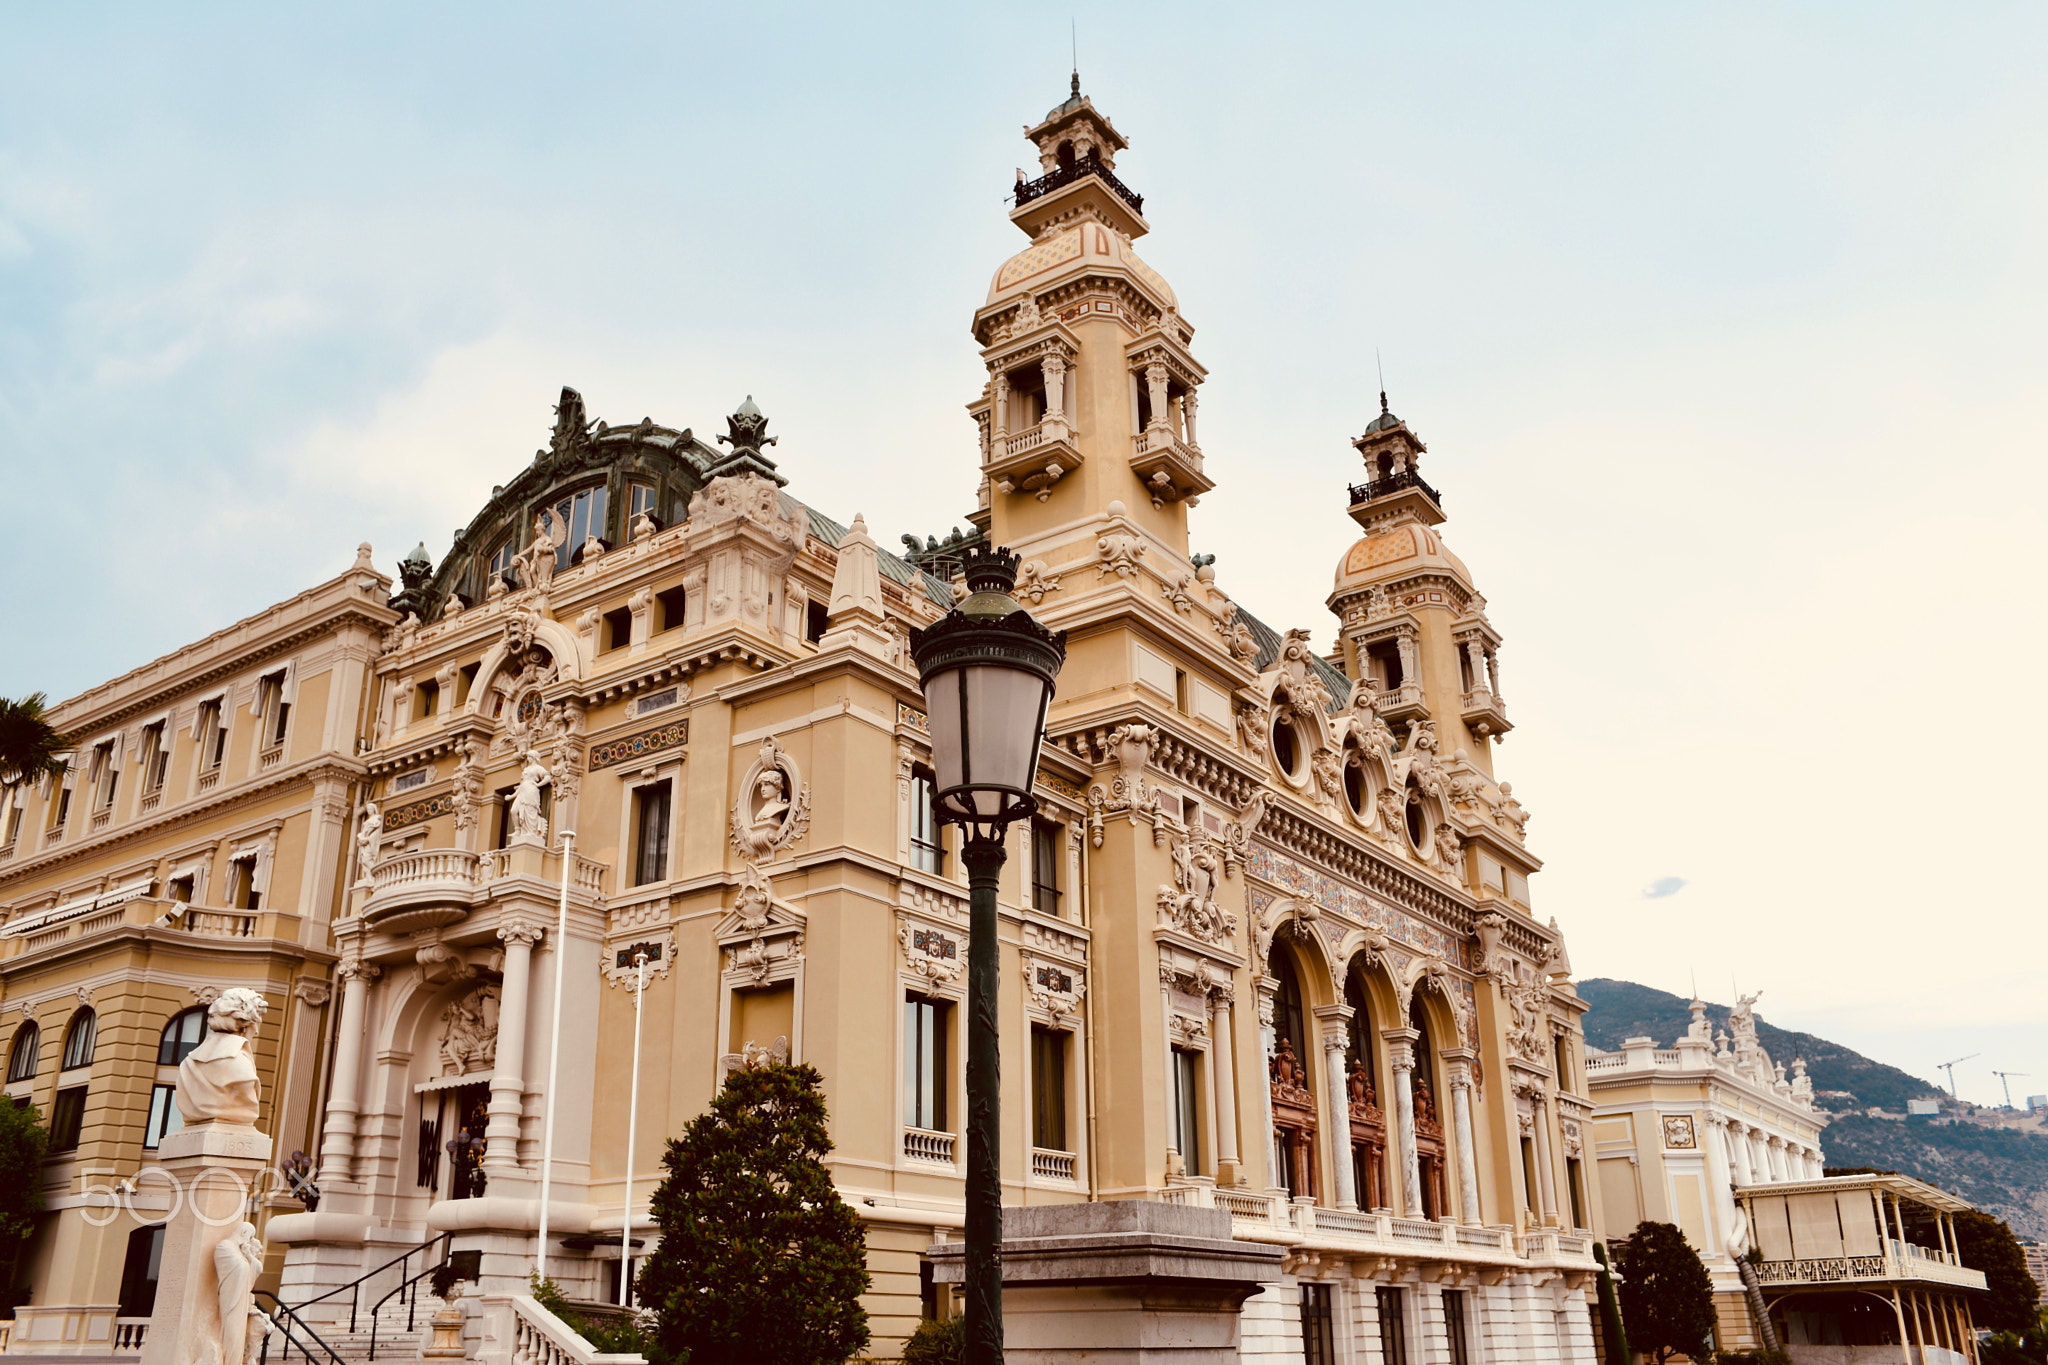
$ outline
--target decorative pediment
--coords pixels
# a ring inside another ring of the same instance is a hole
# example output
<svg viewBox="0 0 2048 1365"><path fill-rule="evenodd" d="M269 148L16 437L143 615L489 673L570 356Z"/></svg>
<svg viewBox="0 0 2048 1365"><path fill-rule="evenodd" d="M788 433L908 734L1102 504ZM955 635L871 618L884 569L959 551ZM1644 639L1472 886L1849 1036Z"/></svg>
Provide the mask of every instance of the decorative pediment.
<svg viewBox="0 0 2048 1365"><path fill-rule="evenodd" d="M772 882L759 863L749 862L743 868L731 908L718 924L717 937L721 943L756 937L770 937L802 932L807 922L805 911L775 897Z"/></svg>

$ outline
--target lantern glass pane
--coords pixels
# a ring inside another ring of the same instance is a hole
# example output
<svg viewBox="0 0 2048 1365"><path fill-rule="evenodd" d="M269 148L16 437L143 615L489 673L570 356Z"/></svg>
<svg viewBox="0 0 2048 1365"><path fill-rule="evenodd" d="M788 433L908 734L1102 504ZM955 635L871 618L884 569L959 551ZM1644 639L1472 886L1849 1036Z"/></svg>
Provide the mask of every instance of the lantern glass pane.
<svg viewBox="0 0 2048 1365"><path fill-rule="evenodd" d="M1032 786L1032 764L1037 750L1045 692L1044 682L1036 675L1020 668L976 666L965 669L968 701L969 746L968 779L974 787L996 787L1027 794Z"/></svg>
<svg viewBox="0 0 2048 1365"><path fill-rule="evenodd" d="M936 790L944 792L960 785L962 778L962 743L960 693L961 670L949 669L930 677L924 685L932 743L933 764Z"/></svg>

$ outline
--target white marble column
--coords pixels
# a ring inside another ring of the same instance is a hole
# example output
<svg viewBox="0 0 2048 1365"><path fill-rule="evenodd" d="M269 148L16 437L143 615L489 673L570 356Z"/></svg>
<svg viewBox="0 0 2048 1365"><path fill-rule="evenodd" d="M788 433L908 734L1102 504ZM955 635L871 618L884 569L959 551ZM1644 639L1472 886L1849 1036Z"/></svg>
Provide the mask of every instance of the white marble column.
<svg viewBox="0 0 2048 1365"><path fill-rule="evenodd" d="M1724 1131L1725 1119L1709 1111L1704 1117L1704 1144L1707 1179L1710 1191L1712 1226L1708 1232L1708 1246L1704 1249L1709 1255L1723 1252L1728 1234L1733 1225L1734 1209Z"/></svg>
<svg viewBox="0 0 2048 1365"><path fill-rule="evenodd" d="M1471 1112L1471 1063L1467 1049L1452 1049L1445 1052L1447 1082L1450 1088L1457 1155L1461 1222L1476 1227L1483 1222L1477 1185L1477 1166Z"/></svg>
<svg viewBox="0 0 2048 1365"><path fill-rule="evenodd" d="M1170 967L1162 960L1159 970L1164 1072L1163 1094L1166 1102L1166 1132L1167 1174L1170 1178L1178 1171L1187 1173L1179 1143L1178 1071L1173 1040L1173 1013L1171 992L1174 975Z"/></svg>
<svg viewBox="0 0 2048 1365"><path fill-rule="evenodd" d="M1270 977L1259 977L1257 983L1257 1015L1261 1045L1261 1074L1254 1078L1258 1097L1255 1109L1264 1124L1262 1141L1268 1163L1268 1190L1275 1193L1284 1192L1283 1165L1284 1155L1280 1147L1272 1111L1270 1067L1278 1045L1274 1023L1275 993L1278 983Z"/></svg>
<svg viewBox="0 0 2048 1365"><path fill-rule="evenodd" d="M530 994L532 949L543 936L542 927L515 919L501 926L496 934L504 945L499 1020L486 1130L486 1146L483 1164L489 1180L496 1182L519 1171L518 1147L523 1111L525 1055Z"/></svg>
<svg viewBox="0 0 2048 1365"><path fill-rule="evenodd" d="M1421 1218L1427 1205L1423 1197L1418 1151L1415 1140L1412 1077L1414 1066L1414 1043L1421 1035L1414 1028L1383 1030L1382 1035L1388 1046L1390 1069L1394 1075L1396 1093L1393 1117L1398 1127L1397 1150L1403 1176L1403 1216Z"/></svg>
<svg viewBox="0 0 2048 1365"><path fill-rule="evenodd" d="M1756 1183L1753 1177L1745 1126L1735 1120L1725 1120L1729 1152L1732 1161L1734 1182L1740 1187Z"/></svg>
<svg viewBox="0 0 2048 1365"><path fill-rule="evenodd" d="M1147 432L1157 431L1170 437L1171 425L1168 409L1168 371L1164 364L1154 363L1147 366L1145 372L1150 410L1150 421L1147 426Z"/></svg>
<svg viewBox="0 0 2048 1365"><path fill-rule="evenodd" d="M1358 1207L1348 1109L1348 1089L1345 1073L1345 1052L1347 1040L1342 1030L1326 1028L1322 1040L1325 1058L1326 1102L1324 1106L1330 1139L1329 1146L1334 1172L1335 1207L1354 1209Z"/></svg>
<svg viewBox="0 0 2048 1365"><path fill-rule="evenodd" d="M1066 361L1058 355L1048 355L1041 362L1041 372L1045 387L1045 400L1046 410L1044 420L1048 423L1057 422L1062 429L1066 426L1066 414L1064 388Z"/></svg>
<svg viewBox="0 0 2048 1365"><path fill-rule="evenodd" d="M1233 1177L1240 1161L1237 1134L1237 1097L1235 1076L1233 994L1226 986L1212 993L1212 1043L1213 1089L1216 1095L1217 1159L1219 1184L1226 1173L1223 1167L1228 1166Z"/></svg>
<svg viewBox="0 0 2048 1365"><path fill-rule="evenodd" d="M1557 1221L1555 1187L1551 1145L1549 1133L1552 1107L1544 1090L1538 1088L1531 1093L1536 1161L1538 1172L1539 1213L1545 1226L1555 1226Z"/></svg>
<svg viewBox="0 0 2048 1365"><path fill-rule="evenodd" d="M992 403L997 452L998 456L1004 453L1004 438L1009 434L1009 384L1007 372L1000 372L995 376Z"/></svg>
<svg viewBox="0 0 2048 1365"><path fill-rule="evenodd" d="M1197 406L1197 390L1191 387L1185 390L1182 399L1182 413L1185 444L1192 449L1199 449L1196 426Z"/></svg>
<svg viewBox="0 0 2048 1365"><path fill-rule="evenodd" d="M362 962L360 957L345 957L336 971L343 983L341 1005L337 1017L334 1065L323 1131L320 1170L320 1182L334 1186L348 1185L352 1179L352 1162L359 1115L362 1053L367 1032L366 1018L368 985L381 974L379 968Z"/></svg>
<svg viewBox="0 0 2048 1365"><path fill-rule="evenodd" d="M1751 1152L1751 1164L1753 1177L1759 1183L1768 1183L1774 1179L1769 1160L1769 1151L1765 1135L1761 1129L1751 1127L1749 1131L1749 1141Z"/></svg>

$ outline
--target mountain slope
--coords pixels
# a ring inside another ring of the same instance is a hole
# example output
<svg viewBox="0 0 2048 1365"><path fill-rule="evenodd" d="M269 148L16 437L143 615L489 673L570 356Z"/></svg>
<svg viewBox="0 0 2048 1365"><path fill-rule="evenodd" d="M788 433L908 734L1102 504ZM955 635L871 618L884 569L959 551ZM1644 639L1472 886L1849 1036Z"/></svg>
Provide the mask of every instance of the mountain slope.
<svg viewBox="0 0 2048 1365"><path fill-rule="evenodd" d="M1828 1167L1868 1167L1899 1172L1952 1191L2009 1224L2020 1237L2048 1238L2048 1137L1979 1125L1950 1117L1905 1119L1869 1116L1868 1108L1902 1116L1908 1099L1943 1098L1943 1091L1922 1079L1817 1036L1775 1027L1757 1018L1758 1037L1774 1060L1789 1065L1794 1057L1805 1057L1820 1106L1829 1111L1830 1122L1820 1140ZM1689 1003L1676 995L1622 980L1594 979L1577 983L1578 992L1592 1007L1584 1022L1588 1043L1603 1050L1618 1050L1627 1036L1648 1036L1668 1048L1690 1025ZM1728 1007L1709 1004L1708 1020L1717 1030L1725 1025Z"/></svg>

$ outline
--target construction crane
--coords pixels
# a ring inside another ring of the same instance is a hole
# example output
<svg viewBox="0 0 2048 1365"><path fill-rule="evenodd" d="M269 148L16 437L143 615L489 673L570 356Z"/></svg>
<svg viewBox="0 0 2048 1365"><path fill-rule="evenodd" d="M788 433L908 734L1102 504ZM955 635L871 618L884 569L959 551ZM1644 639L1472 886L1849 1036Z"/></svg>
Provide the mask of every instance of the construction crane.
<svg viewBox="0 0 2048 1365"><path fill-rule="evenodd" d="M2019 1076L2023 1077L2029 1074L1993 1069L1995 1075L2000 1077L2003 1085L2006 1104L2007 1109L2012 1108L2009 1083L2009 1077Z"/></svg>
<svg viewBox="0 0 2048 1365"><path fill-rule="evenodd" d="M1952 1099L1956 1099L1957 1095L1954 1081L1953 1068L1962 1062L1973 1059L1982 1054L1970 1054L1964 1057L1940 1064L1937 1069L1942 1069L1948 1072L1950 1090Z"/></svg>

